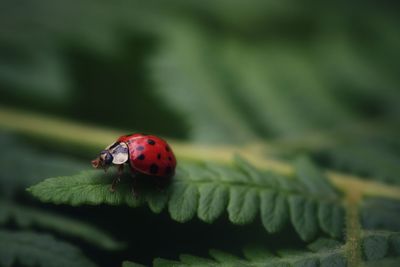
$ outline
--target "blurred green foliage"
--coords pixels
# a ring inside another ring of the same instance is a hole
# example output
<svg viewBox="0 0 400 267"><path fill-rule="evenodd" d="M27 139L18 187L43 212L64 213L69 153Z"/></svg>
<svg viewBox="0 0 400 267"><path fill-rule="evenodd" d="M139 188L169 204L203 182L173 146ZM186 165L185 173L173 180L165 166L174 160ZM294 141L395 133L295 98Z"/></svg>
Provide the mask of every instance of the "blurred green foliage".
<svg viewBox="0 0 400 267"><path fill-rule="evenodd" d="M17 1L1 1L1 49L0 84L3 104L19 106L90 122L130 130L148 131L170 136L205 142L246 143L261 139L284 144L290 152L277 155L284 158L300 148L326 167L348 170L394 182L399 169L399 94L400 42L399 19L391 4L368 1L363 3L340 1L333 3L253 0L244 4L239 1L158 1L119 1L112 3L105 1L54 2L21 0Z"/></svg>

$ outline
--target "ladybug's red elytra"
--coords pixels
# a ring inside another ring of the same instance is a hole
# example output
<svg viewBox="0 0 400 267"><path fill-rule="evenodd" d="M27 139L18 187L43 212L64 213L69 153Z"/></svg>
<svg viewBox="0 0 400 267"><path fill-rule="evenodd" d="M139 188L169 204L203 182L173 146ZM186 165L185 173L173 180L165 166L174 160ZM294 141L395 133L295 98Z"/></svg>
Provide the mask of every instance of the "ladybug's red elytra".
<svg viewBox="0 0 400 267"><path fill-rule="evenodd" d="M110 190L115 191L116 184L119 182L119 176L121 176L125 165L129 165L131 171L134 177L138 173L154 177L158 179L167 181L174 175L176 166L176 159L172 150L166 141L154 135L134 134L119 137L116 142L115 142L103 150L96 159L92 160L92 166L97 169L104 169L105 171L112 165L118 166L118 176L114 178Z"/></svg>

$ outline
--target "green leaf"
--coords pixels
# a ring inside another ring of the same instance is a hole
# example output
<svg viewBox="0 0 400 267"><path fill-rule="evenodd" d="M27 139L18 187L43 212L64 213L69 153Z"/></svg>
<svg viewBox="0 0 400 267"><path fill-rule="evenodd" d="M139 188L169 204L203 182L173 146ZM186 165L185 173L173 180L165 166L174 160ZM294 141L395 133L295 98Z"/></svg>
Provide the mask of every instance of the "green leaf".
<svg viewBox="0 0 400 267"><path fill-rule="evenodd" d="M151 210L155 213L160 213L164 208L167 204L168 200L168 194L166 193L162 194L146 194L146 200Z"/></svg>
<svg viewBox="0 0 400 267"><path fill-rule="evenodd" d="M172 218L180 222L185 222L191 219L195 214L198 204L198 190L196 186L192 184L188 184L179 182L176 182L171 185L171 190L173 193L171 196L169 203L169 212Z"/></svg>
<svg viewBox="0 0 400 267"><path fill-rule="evenodd" d="M259 207L259 201L256 188L250 189L238 186L232 186L230 190L230 195L228 207L229 220L236 224L246 224L252 222L257 214Z"/></svg>
<svg viewBox="0 0 400 267"><path fill-rule="evenodd" d="M381 230L400 231L400 216L395 216L400 214L400 201L385 198L371 197L366 197L362 203L360 208L361 210L361 221L363 228L371 230Z"/></svg>
<svg viewBox="0 0 400 267"><path fill-rule="evenodd" d="M122 267L145 267L145 265L143 265L127 261L124 261L122 265Z"/></svg>
<svg viewBox="0 0 400 267"><path fill-rule="evenodd" d="M127 174L123 178L115 193L109 192L110 183L116 172L111 172L107 174L97 171L89 171L69 177L50 178L28 189L33 195L43 201L59 204L81 205L85 204L96 205L102 204L117 205L125 204L134 207L147 203L154 212L159 213L163 207L167 206L172 219L181 222L187 222L197 214L198 218L209 223L219 218L226 209L230 221L235 224L247 224L253 221L260 212L262 223L267 231L274 233L282 230L290 221L302 239L311 240L315 238L320 230L334 237L340 237L343 231L344 214L340 196L315 168L312 175L316 176L329 194L322 194L311 187L306 185L303 178L280 175L276 173L261 171L240 158L236 158L235 164L231 166L220 164L200 162L181 161L177 170L176 175L168 189L163 192L158 192L149 188L141 193L138 198L133 197L129 188L129 183L132 178Z"/></svg>
<svg viewBox="0 0 400 267"><path fill-rule="evenodd" d="M199 186L199 193L200 195L198 213L198 217L202 220L206 222L211 223L221 216L224 211L229 199L228 191L227 187L223 186L216 186L212 184L205 184Z"/></svg>
<svg viewBox="0 0 400 267"><path fill-rule="evenodd" d="M317 209L316 203L302 196L290 196L289 199L290 215L291 221L297 231L303 240L310 240L314 239L317 234L318 230L318 221L317 212L316 207Z"/></svg>
<svg viewBox="0 0 400 267"><path fill-rule="evenodd" d="M230 265L243 267L248 266L248 265L245 260L243 260L240 258L236 256L222 251L216 250L210 250L210 252L209 252L212 258L216 261L225 265Z"/></svg>
<svg viewBox="0 0 400 267"><path fill-rule="evenodd" d="M153 266L160 267L174 266L175 267L183 267L188 265L181 263L177 261L168 260L159 258L158 258L153 261Z"/></svg>
<svg viewBox="0 0 400 267"><path fill-rule="evenodd" d="M320 238L318 239L307 246L308 249L315 252L323 251L328 249L337 247L341 246L341 243L339 241L331 239L324 238Z"/></svg>
<svg viewBox="0 0 400 267"><path fill-rule="evenodd" d="M12 220L21 228L30 228L36 226L63 234L77 237L99 247L106 249L114 250L122 248L123 244L114 240L111 236L92 225L85 223L53 213L44 211L7 202L0 201L0 224L5 224Z"/></svg>
<svg viewBox="0 0 400 267"><path fill-rule="evenodd" d="M40 199L45 202L52 202L56 204L67 203L73 206L76 206L84 204L89 204L93 205L103 203L113 205L127 204L130 206L139 206L141 203L141 199L137 199L133 196L128 186L120 186L116 192L112 193L109 190L113 176L117 174L113 170L106 175L99 171L83 171L77 175L68 177L49 178L40 183L36 186L31 187L27 190L30 191L36 196L40 196Z"/></svg>
<svg viewBox="0 0 400 267"><path fill-rule="evenodd" d="M321 203L318 207L318 220L322 230L328 233L333 237L339 238L339 237L343 236L344 223L343 219L345 216L344 211L341 207L329 202L324 202L326 203Z"/></svg>
<svg viewBox="0 0 400 267"><path fill-rule="evenodd" d="M185 267L184 266L203 267L209 266L220 267L236 266L241 267L262 267L266 266L271 267L294 266L321 266L342 266L346 266L346 260L344 256L345 247L337 244L337 242L331 241L329 248L325 240L325 247L317 252L306 250L297 250L275 251L259 246L248 246L244 251L245 259L232 254L217 250L210 250L210 259L201 258L188 255L182 255L179 257L179 261L162 259L157 259L153 261L153 266L156 267ZM336 262L336 265L323 265L329 261L332 262Z"/></svg>
<svg viewBox="0 0 400 267"><path fill-rule="evenodd" d="M190 117L191 127L191 139L198 141L230 142L256 138L246 119L237 109L234 102L225 91L229 89L223 74L216 64L213 58L218 58L218 52L215 48L213 39L208 36L198 27L189 21L172 21L161 26L162 40L160 48L154 56L150 64L152 76L156 85L156 91L176 110ZM207 102L207 109L203 104Z"/></svg>
<svg viewBox="0 0 400 267"><path fill-rule="evenodd" d="M400 256L400 249L399 251L400 243L400 232L380 231L365 231L362 235L362 249L364 258L369 261L374 260L382 259L388 255Z"/></svg>
<svg viewBox="0 0 400 267"><path fill-rule="evenodd" d="M301 181L308 189L311 192L316 195L322 195L322 196L335 198L337 194L326 178L323 175L309 159L304 157L299 157L295 162L295 167L297 174L297 176Z"/></svg>
<svg viewBox="0 0 400 267"><path fill-rule="evenodd" d="M387 80L387 72L381 73L376 63L365 62L370 55L359 56L360 50L358 46L352 46L352 42L346 34L335 34L333 39L318 40L325 45L322 51L319 44L297 44L292 41L259 42L250 44L239 38L232 38L222 34L217 37L190 21L177 18L177 20L161 28L162 36L160 49L153 56L150 66L156 85L155 89L169 105L173 109L186 116L192 130L190 138L195 141L242 143L269 137L278 139L277 149L271 153L286 154L292 158L299 149L319 159L323 158L326 166L369 176L393 183L399 183L397 176L400 170L399 164L398 141L399 130L392 125L397 125L391 114L398 107L393 100L399 98L399 92L394 89L400 80L391 71L391 76L396 82ZM366 110L360 107L372 105L384 111L376 120L379 124L370 126L371 119ZM322 54L316 53L322 58L329 54L330 61L338 64L333 67L325 60L315 61L315 49L309 48L315 45ZM340 73L347 82L347 86L339 86L344 80L335 80L328 69L334 67L334 73ZM370 132L375 132L382 129L385 134L371 136ZM385 93L377 94L376 88L386 87ZM360 125L364 125L360 130L353 130ZM364 77L373 77L368 83ZM395 133L393 139L387 132ZM300 144L293 146L292 142ZM321 73L327 74L322 78Z"/></svg>
<svg viewBox="0 0 400 267"><path fill-rule="evenodd" d="M377 125L372 129L366 128L356 129L349 133L339 133L334 136L339 136L338 140L332 144L316 150L310 149L311 153L323 155L327 160L327 162L333 170L333 168L361 175L371 179L379 180L387 183L399 185L398 173L400 172L400 167L398 163L400 159L400 155L398 151L399 145L398 134L395 129L386 129L386 131L394 132L391 134L374 132L374 128L381 130L385 129L385 125Z"/></svg>
<svg viewBox="0 0 400 267"><path fill-rule="evenodd" d="M398 267L400 262L400 257L396 257L398 258L389 258L373 261L368 262L363 265L363 266L368 267L374 267L378 266L387 267Z"/></svg>
<svg viewBox="0 0 400 267"><path fill-rule="evenodd" d="M257 124L257 129L266 134L272 134L283 137L302 135L314 128L328 126L337 120L347 120L351 115L346 112L346 108L332 96L323 79L318 74L317 70L308 57L308 50L301 46L294 47L291 42L267 43L256 45L250 45L244 42L227 40L221 48L220 52L222 64L232 81L232 94L237 96L237 100L241 105L243 112L248 115L248 120Z"/></svg>
<svg viewBox="0 0 400 267"><path fill-rule="evenodd" d="M260 207L261 215L261 219L264 226L269 232L273 233L278 232L288 223L289 219L289 211L288 207L287 200L284 194L266 190L260 194L261 202Z"/></svg>
<svg viewBox="0 0 400 267"><path fill-rule="evenodd" d="M348 246L342 244L336 240L320 238L307 246L307 249L299 250L293 250L289 249L281 250L273 246L274 249L270 249L257 245L248 246L243 250L244 258L224 252L216 250L210 250L210 259L201 258L184 254L179 257L179 261L162 259L159 258L153 261L153 267L185 267L189 266L198 267L208 266L221 267L231 266L262 267L266 266L271 267L292 267L314 266L333 267L343 267L348 265L346 256L348 253ZM386 258L392 263L391 257L396 257L400 256L400 232L388 232L370 231L362 233L360 240L365 257L365 263L371 262L371 264L378 259ZM396 240L391 242L388 240Z"/></svg>
<svg viewBox="0 0 400 267"><path fill-rule="evenodd" d="M292 200L289 199L292 217L304 216L302 220L295 220L299 223L294 223L295 228L304 229L300 231L306 236L310 236L310 238L316 234L316 233L306 229L316 229L313 225L317 224L314 219L317 216L319 225L321 226L322 230L337 238L342 236L344 227L343 216L344 218L344 210L335 204L328 201L321 203L316 207L314 207L309 203L304 203L299 199L292 198ZM312 194L319 195L324 198L330 198L334 199L337 197L338 193L329 182L310 160L304 157L296 159L295 163L297 176Z"/></svg>
<svg viewBox="0 0 400 267"><path fill-rule="evenodd" d="M374 236L370 236L366 237L363 243L363 247L364 255L365 256L367 260L374 260L383 258L387 253L388 249L388 237L383 235L372 235Z"/></svg>
<svg viewBox="0 0 400 267"><path fill-rule="evenodd" d="M17 262L25 266L60 267L66 267L70 266L83 267L94 267L96 265L84 256L79 249L67 243L59 241L48 235L25 231L15 232L3 230L0 230L0 265L6 267L14 266Z"/></svg>
<svg viewBox="0 0 400 267"><path fill-rule="evenodd" d="M209 259L199 257L186 254L183 254L179 256L180 260L180 261L186 264L194 264L208 266L213 266L214 263L215 262Z"/></svg>

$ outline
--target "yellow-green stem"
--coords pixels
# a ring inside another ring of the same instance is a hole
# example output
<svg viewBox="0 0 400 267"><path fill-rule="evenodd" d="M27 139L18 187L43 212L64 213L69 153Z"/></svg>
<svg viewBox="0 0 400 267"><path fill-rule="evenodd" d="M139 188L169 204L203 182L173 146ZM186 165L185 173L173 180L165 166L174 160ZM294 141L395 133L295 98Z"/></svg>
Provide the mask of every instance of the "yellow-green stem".
<svg viewBox="0 0 400 267"><path fill-rule="evenodd" d="M20 133L61 142L101 149L106 145L114 141L116 137L126 133L122 131L113 130L69 121L61 119L3 107L0 107L0 127ZM293 174L293 168L285 162L269 159L257 152L259 147L268 148L268 143L252 144L244 147L224 146L212 146L191 144L174 140L170 140L171 143L178 158L182 158L194 160L209 160L226 163L231 163L233 154L238 154L245 158L259 168L266 169L286 174ZM367 180L351 175L342 174L337 172L328 171L327 175L334 185L347 194L356 188L362 195L379 196L396 199L400 199L400 188L397 186L391 186L381 183Z"/></svg>

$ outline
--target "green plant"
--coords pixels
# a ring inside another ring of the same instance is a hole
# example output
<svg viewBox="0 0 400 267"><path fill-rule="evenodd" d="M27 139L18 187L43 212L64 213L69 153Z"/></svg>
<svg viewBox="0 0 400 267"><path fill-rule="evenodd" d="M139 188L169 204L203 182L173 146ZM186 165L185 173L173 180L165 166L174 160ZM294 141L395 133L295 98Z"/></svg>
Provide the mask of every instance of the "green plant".
<svg viewBox="0 0 400 267"><path fill-rule="evenodd" d="M327 234L337 238L342 236L344 221L343 209L340 196L325 179L308 161L301 159L297 162L297 176L285 176L270 172L262 172L238 157L233 166L227 166L201 162L197 163L181 162L173 182L166 192L147 192L135 199L131 193L128 184L121 185L115 194L109 194L109 185L115 172L106 175L97 171L84 172L75 176L69 177L50 178L28 189L33 195L43 201L59 204L69 204L75 206L84 204L95 205L105 203L109 205L117 205L126 204L135 208L145 201L153 212L158 213L167 205L171 218L179 222L187 222L197 214L199 219L208 223L212 223L227 211L231 222L239 225L251 223L260 212L261 220L266 230L272 233L281 231L290 221L302 239L306 241L314 239L320 229ZM125 179L130 180L128 175Z"/></svg>
<svg viewBox="0 0 400 267"><path fill-rule="evenodd" d="M145 1L35 1L23 0L16 3L7 0L0 3L0 145L0 266L118 266L144 266L139 264L162 266L399 266L400 199L399 84L399 20L394 8L369 1L328 3L285 1ZM169 187L163 193L145 187L137 199L130 194L131 178L126 172L115 194L108 191L114 173L88 170L92 157L119 136L138 130L167 136L178 158L177 174Z"/></svg>
<svg viewBox="0 0 400 267"><path fill-rule="evenodd" d="M13 264L18 263L28 266L94 266L96 265L89 260L75 247L67 243L61 242L56 240L51 236L28 232L21 231L19 232L1 230L0 235L2 241L0 245L1 257L0 262L2 266L13 266Z"/></svg>
<svg viewBox="0 0 400 267"><path fill-rule="evenodd" d="M138 207L146 203L154 213L158 214L167 208L171 218L179 222L187 222L196 216L201 220L211 224L227 215L227 219L234 224L245 225L255 221L263 226L268 233L281 233L291 225L302 240L309 242L318 237L329 236L344 242L340 251L343 264L357 265L362 261L375 260L388 256L396 256L398 234L372 231L367 231L360 223L360 213L364 213L363 209L371 210L371 203L375 203L375 208L383 211L388 208L388 201L392 200L392 206L396 208L400 196L398 188L332 172L323 175L307 158L299 158L292 165L279 161L260 158L251 148L241 150L241 154L230 159L227 155L233 155L229 147L215 148L208 148L208 153L180 143L173 142L180 162L173 184L165 192L145 191L137 198L133 197L130 191L129 175L125 175L116 193L110 193L108 189L115 171L104 174L98 171L86 171L76 175L47 179L27 189L42 201L76 206L83 205L127 205L133 207ZM62 130L75 128L61 122L57 128L60 133L59 140L64 140L75 146L87 141ZM363 215L362 223L369 229L375 225L391 224L392 217ZM290 254L281 254L282 260L271 259L271 263L287 261L293 263L304 258ZM305 253L307 261L310 255L312 262L324 261L324 256L337 255L335 251L324 252L322 257ZM266 265L270 260L265 259L257 263L241 262L250 266ZM98 145L98 139L93 138L85 144L87 148ZM197 261L192 258L184 258L182 265L187 264L186 259L194 264L201 264L202 260ZM169 261L155 260L155 266L165 264L170 265ZM38 126L36 135L49 134ZM225 264L226 258L219 258L214 264ZM84 130L90 137L90 128L83 128L79 131ZM394 223L391 228L398 229L398 224ZM24 131L30 125L22 125ZM115 134L104 132L103 136ZM382 199L377 203L373 201L378 198ZM47 120L36 118L43 123ZM45 123L53 124L52 119ZM207 155L205 160L202 155Z"/></svg>

